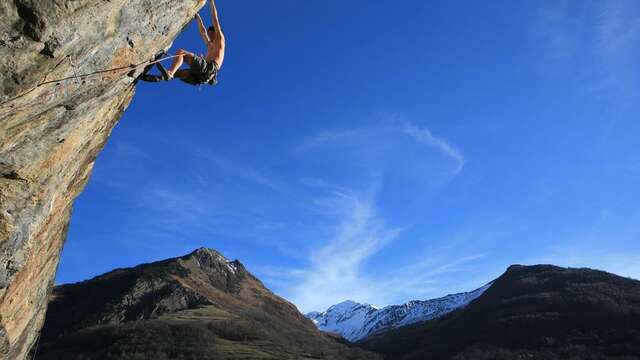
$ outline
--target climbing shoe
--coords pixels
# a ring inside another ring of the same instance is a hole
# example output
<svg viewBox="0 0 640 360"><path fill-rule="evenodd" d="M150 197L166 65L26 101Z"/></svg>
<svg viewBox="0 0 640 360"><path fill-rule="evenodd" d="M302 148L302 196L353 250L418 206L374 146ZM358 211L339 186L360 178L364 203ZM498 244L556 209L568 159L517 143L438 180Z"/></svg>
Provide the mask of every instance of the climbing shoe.
<svg viewBox="0 0 640 360"><path fill-rule="evenodd" d="M139 77L139 80L147 82L158 82L165 81L163 77L155 75L153 75L144 74Z"/></svg>
<svg viewBox="0 0 640 360"><path fill-rule="evenodd" d="M169 80L169 76L167 71L164 67L160 62L158 62L155 64L158 69L160 72L164 81L168 81Z"/></svg>

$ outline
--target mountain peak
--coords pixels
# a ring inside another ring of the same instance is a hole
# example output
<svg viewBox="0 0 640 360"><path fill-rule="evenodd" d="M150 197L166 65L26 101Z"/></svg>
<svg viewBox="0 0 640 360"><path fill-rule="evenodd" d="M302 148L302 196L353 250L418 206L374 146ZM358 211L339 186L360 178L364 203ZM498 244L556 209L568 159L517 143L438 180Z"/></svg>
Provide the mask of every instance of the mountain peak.
<svg viewBox="0 0 640 360"><path fill-rule="evenodd" d="M529 273L534 274L532 273L556 272L570 269L572 268L567 268L549 264L526 265L518 264L513 264L508 267L504 274L505 275L509 274L510 275L524 274Z"/></svg>
<svg viewBox="0 0 640 360"><path fill-rule="evenodd" d="M359 303L352 300L346 300L342 302L332 306L329 309L337 310L342 309L349 309L357 306L361 306L362 304Z"/></svg>
<svg viewBox="0 0 640 360"><path fill-rule="evenodd" d="M244 265L237 259L232 261L228 259L219 252L213 249L204 247L200 247L192 252L178 259L187 260L194 260L198 265L198 266L204 270L213 268L220 269L225 269L235 274L239 272L246 272Z"/></svg>
<svg viewBox="0 0 640 360"><path fill-rule="evenodd" d="M227 282L232 278L243 278L249 274L247 270L239 260L229 260L216 250L204 247L201 247L188 254L177 259L184 261L191 261L201 270L209 274L222 274L228 279Z"/></svg>
<svg viewBox="0 0 640 360"><path fill-rule="evenodd" d="M187 257L208 258L219 260L229 261L224 257L224 256L217 251L213 249L205 247L200 247L195 250L186 256Z"/></svg>
<svg viewBox="0 0 640 360"><path fill-rule="evenodd" d="M282 301L266 289L262 283L250 274L238 260L230 261L219 252L213 249L201 247L186 255L127 268L117 269L81 283L61 285L56 288L54 297L60 299L50 303L51 310L68 300L85 309L91 309L91 314L84 317L64 317L64 304L57 311L60 317L50 321L46 336L59 336L60 328L79 329L92 321L97 324L106 319L113 324L142 319L151 319L165 314L213 304L227 304L236 301L248 301L241 289L250 290L248 293L261 295L277 301Z"/></svg>
<svg viewBox="0 0 640 360"><path fill-rule="evenodd" d="M55 287L41 338L38 357L71 359L90 358L104 354L113 354L119 358L157 358L258 359L252 355L270 354L269 359L301 358L328 359L377 359L370 354L348 348L321 334L292 304L273 293L243 267L239 261L229 261L215 249L199 248L186 255L126 269L120 269L84 282ZM224 356L218 348L220 343L224 343ZM307 357L308 353L319 355ZM68 344L83 344L76 347Z"/></svg>

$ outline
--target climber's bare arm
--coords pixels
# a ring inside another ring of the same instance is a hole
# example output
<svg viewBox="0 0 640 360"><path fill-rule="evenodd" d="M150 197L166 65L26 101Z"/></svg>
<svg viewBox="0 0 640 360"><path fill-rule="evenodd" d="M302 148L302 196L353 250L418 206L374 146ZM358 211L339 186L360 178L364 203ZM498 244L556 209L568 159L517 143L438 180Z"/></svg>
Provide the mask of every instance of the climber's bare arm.
<svg viewBox="0 0 640 360"><path fill-rule="evenodd" d="M210 0L210 5L211 15L213 30L215 34L214 36L210 36L212 43L213 48L217 50L215 56L215 60L218 65L221 66L224 60L225 46L225 38L221 28L217 10L214 0Z"/></svg>
<svg viewBox="0 0 640 360"><path fill-rule="evenodd" d="M222 35L222 33L219 21L217 9L214 0L210 0L211 19L212 19L214 30L215 28L216 33Z"/></svg>
<svg viewBox="0 0 640 360"><path fill-rule="evenodd" d="M197 12L195 16L195 17L198 27L199 32L204 42L208 45L210 41L209 37L206 30L205 26L201 17Z"/></svg>

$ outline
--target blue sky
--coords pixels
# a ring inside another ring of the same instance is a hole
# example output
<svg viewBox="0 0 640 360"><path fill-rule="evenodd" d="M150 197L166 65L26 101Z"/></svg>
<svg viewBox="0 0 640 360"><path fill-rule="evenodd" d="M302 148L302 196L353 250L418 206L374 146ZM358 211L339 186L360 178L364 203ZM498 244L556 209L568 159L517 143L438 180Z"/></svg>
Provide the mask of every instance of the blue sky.
<svg viewBox="0 0 640 360"><path fill-rule="evenodd" d="M500 275L512 263L550 263L566 266L589 266L640 279L640 123L637 116L640 110L640 3L634 0L604 1L399 1L276 0L267 2L218 1L228 47L218 87L197 89L181 83L141 84L134 100L97 161L91 181L77 201L57 278L60 283L79 281L113 269L185 254L202 245L217 249L232 259L238 258L270 288L296 304L302 311L319 310L346 299L384 305L474 289ZM203 52L195 25L191 24L173 46Z"/></svg>

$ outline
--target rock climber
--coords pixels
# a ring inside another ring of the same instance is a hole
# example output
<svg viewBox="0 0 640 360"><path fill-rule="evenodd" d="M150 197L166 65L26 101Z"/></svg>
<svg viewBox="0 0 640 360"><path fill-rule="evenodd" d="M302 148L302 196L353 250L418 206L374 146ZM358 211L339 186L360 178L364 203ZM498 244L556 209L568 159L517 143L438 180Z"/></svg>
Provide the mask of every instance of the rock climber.
<svg viewBox="0 0 640 360"><path fill-rule="evenodd" d="M176 78L193 85L207 84L214 85L217 83L217 75L223 63L225 54L225 39L220 26L218 15L214 0L210 0L210 8L213 25L206 29L200 14L196 13L195 20L197 23L200 34L207 47L207 52L204 57L182 49L178 50L170 68L167 70L158 62L155 64L163 76L161 77L146 74L152 66L148 66L141 77L142 80L151 81L169 80ZM185 61L189 65L189 69L179 69Z"/></svg>

